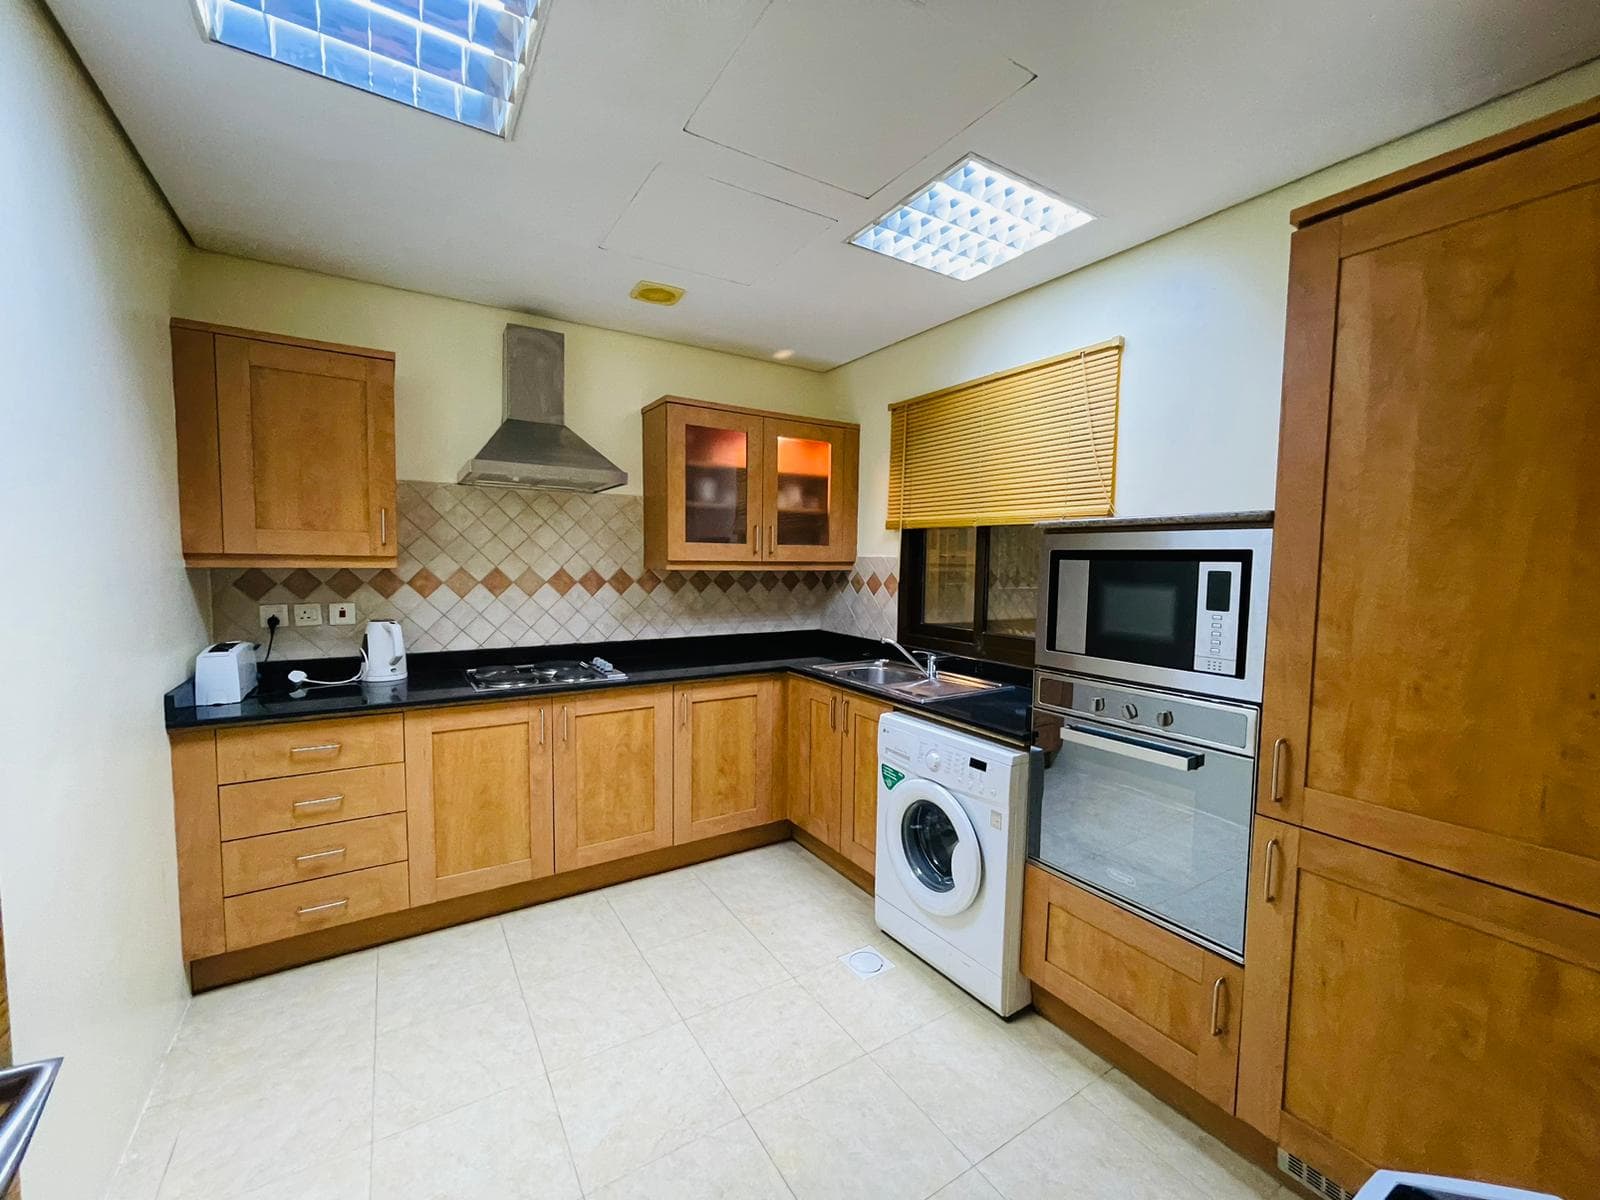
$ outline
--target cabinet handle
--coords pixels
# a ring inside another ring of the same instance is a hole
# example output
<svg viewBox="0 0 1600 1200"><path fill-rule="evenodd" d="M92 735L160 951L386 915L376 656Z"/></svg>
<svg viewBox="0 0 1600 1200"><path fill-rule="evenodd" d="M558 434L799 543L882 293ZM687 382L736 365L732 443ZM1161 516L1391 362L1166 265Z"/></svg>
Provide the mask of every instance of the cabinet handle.
<svg viewBox="0 0 1600 1200"><path fill-rule="evenodd" d="M341 805L344 797L341 793L323 797L299 800L292 803L292 809L301 810L326 806L333 807Z"/></svg>
<svg viewBox="0 0 1600 1200"><path fill-rule="evenodd" d="M758 524L753 524L750 529L749 543L754 551L759 554L762 548L760 541L760 528Z"/></svg>
<svg viewBox="0 0 1600 1200"><path fill-rule="evenodd" d="M297 908L297 915L304 916L345 907L349 904L348 898L342 898L337 900L311 906Z"/></svg>
<svg viewBox="0 0 1600 1200"><path fill-rule="evenodd" d="M386 507L380 507L380 545L387 545L387 512Z"/></svg>
<svg viewBox="0 0 1600 1200"><path fill-rule="evenodd" d="M1225 1031L1225 1026L1221 1019L1223 1008L1223 1001L1226 995L1226 977L1220 977L1215 980L1212 992L1210 1021L1211 1027L1211 1035L1215 1037L1222 1036Z"/></svg>
<svg viewBox="0 0 1600 1200"><path fill-rule="evenodd" d="M1263 884L1263 898L1268 903L1276 903L1278 898L1276 885L1277 877L1276 861L1279 847L1279 842L1277 838L1271 838L1267 845L1265 855L1265 872Z"/></svg>
<svg viewBox="0 0 1600 1200"><path fill-rule="evenodd" d="M336 753L342 748L342 744L338 742L327 743L307 746L293 747L289 750L290 755L321 753Z"/></svg>
<svg viewBox="0 0 1600 1200"><path fill-rule="evenodd" d="M329 858L342 856L346 854L346 847L338 847L327 850L299 855L295 859L295 863L305 863L318 861Z"/></svg>
<svg viewBox="0 0 1600 1200"><path fill-rule="evenodd" d="M836 729L836 719L837 697L830 695L830 731Z"/></svg>
<svg viewBox="0 0 1600 1200"><path fill-rule="evenodd" d="M569 710L568 706L563 705L561 710L562 714L562 740L564 744L569 742L570 738L570 729Z"/></svg>
<svg viewBox="0 0 1600 1200"><path fill-rule="evenodd" d="M775 539L775 525L768 526L768 552L769 556L775 555L776 540Z"/></svg>
<svg viewBox="0 0 1600 1200"><path fill-rule="evenodd" d="M539 715L539 725L538 746L543 747L546 743L546 709L541 706L538 711Z"/></svg>
<svg viewBox="0 0 1600 1200"><path fill-rule="evenodd" d="M689 718L690 708L690 697L686 694L680 698L680 727L687 727Z"/></svg>
<svg viewBox="0 0 1600 1200"><path fill-rule="evenodd" d="M1281 789L1281 771L1283 756L1288 746L1287 738L1279 737L1274 742L1272 752L1272 761L1270 781L1270 797L1273 802L1282 805L1284 801L1284 796Z"/></svg>

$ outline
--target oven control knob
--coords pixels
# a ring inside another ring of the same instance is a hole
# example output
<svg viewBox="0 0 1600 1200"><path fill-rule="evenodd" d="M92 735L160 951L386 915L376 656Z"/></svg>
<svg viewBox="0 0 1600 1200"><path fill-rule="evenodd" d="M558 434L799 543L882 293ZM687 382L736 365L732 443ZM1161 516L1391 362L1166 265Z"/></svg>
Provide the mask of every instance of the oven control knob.
<svg viewBox="0 0 1600 1200"><path fill-rule="evenodd" d="M1174 722L1174 714L1168 709L1157 714L1156 719L1157 724L1162 727L1170 727Z"/></svg>
<svg viewBox="0 0 1600 1200"><path fill-rule="evenodd" d="M926 755L924 760L926 768L931 772L937 771L940 765L940 757L938 753L930 750Z"/></svg>
<svg viewBox="0 0 1600 1200"><path fill-rule="evenodd" d="M1137 719L1138 715L1138 709L1133 703L1125 703L1122 707L1122 711L1124 718L1130 721Z"/></svg>
<svg viewBox="0 0 1600 1200"><path fill-rule="evenodd" d="M1096 713L1104 712L1106 708L1106 701L1104 697L1093 697L1092 704L1092 711Z"/></svg>

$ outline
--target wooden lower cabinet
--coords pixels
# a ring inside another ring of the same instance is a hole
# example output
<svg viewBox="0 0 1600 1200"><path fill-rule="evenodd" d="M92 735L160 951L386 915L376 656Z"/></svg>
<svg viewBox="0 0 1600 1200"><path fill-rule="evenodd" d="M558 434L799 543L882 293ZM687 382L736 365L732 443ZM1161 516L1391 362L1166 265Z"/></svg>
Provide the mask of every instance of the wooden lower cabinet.
<svg viewBox="0 0 1600 1200"><path fill-rule="evenodd" d="M774 766L782 684L778 679L756 677L723 682L683 685L674 688L674 739L673 772L674 843L678 844L767 823L779 817Z"/></svg>
<svg viewBox="0 0 1600 1200"><path fill-rule="evenodd" d="M1228 1112L1234 1110L1244 979L1243 969L1031 864L1026 868L1022 941L1022 972L1034 983L1107 1030L1163 1070Z"/></svg>
<svg viewBox="0 0 1600 1200"><path fill-rule="evenodd" d="M842 767L839 837L838 850L868 873L875 871L877 832L877 801L878 779L877 728L880 717L893 710L892 706L851 694L843 700L844 737Z"/></svg>
<svg viewBox="0 0 1600 1200"><path fill-rule="evenodd" d="M502 702L480 707L444 709L405 714L405 726L409 856L412 903L425 903L547 876L554 870L551 806L550 706L542 703Z"/></svg>
<svg viewBox="0 0 1600 1200"><path fill-rule="evenodd" d="M791 822L831 848L839 849L840 797L843 762L844 729L840 711L844 692L810 680L794 679L789 680L789 793L788 814Z"/></svg>
<svg viewBox="0 0 1600 1200"><path fill-rule="evenodd" d="M1247 938L1250 984L1246 999L1239 1114L1292 1153L1352 1191L1378 1166L1465 1177L1573 1197L1592 1195L1600 1160L1600 918L1279 822L1258 818Z"/></svg>
<svg viewBox="0 0 1600 1200"><path fill-rule="evenodd" d="M673 690L664 687L605 691L588 696L561 699L554 704L555 862L557 871L571 870L671 846L674 838L673 770Z"/></svg>

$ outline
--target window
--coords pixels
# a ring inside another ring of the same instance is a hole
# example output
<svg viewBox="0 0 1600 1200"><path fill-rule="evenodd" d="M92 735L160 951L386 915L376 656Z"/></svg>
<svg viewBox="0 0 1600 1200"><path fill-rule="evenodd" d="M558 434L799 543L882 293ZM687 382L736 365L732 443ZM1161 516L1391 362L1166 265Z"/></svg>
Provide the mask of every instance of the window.
<svg viewBox="0 0 1600 1200"><path fill-rule="evenodd" d="M508 136L515 110L522 95L550 0L195 0L209 39L502 136Z"/></svg>
<svg viewBox="0 0 1600 1200"><path fill-rule="evenodd" d="M973 279L1094 219L1091 214L991 164L970 155L857 233L850 244L962 281Z"/></svg>
<svg viewBox="0 0 1600 1200"><path fill-rule="evenodd" d="M1031 525L904 530L901 543L900 640L909 646L1025 665L1033 664L1042 532Z"/></svg>

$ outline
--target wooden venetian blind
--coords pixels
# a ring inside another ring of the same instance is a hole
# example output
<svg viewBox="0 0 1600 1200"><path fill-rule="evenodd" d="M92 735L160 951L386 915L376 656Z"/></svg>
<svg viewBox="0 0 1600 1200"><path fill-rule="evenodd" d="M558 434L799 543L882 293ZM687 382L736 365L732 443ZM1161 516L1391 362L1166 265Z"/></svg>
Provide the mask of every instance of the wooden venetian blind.
<svg viewBox="0 0 1600 1200"><path fill-rule="evenodd" d="M1025 524L1041 520L1109 515L1113 511L1117 423L1123 339L1119 338L891 405L891 452L887 528L909 528Z"/></svg>

